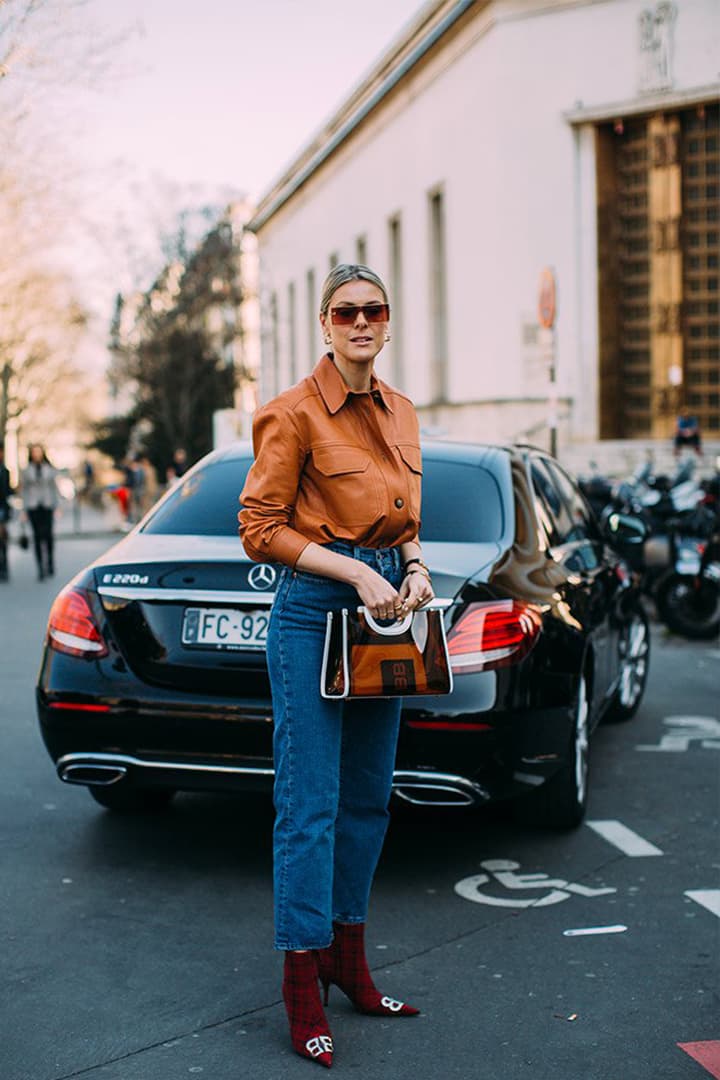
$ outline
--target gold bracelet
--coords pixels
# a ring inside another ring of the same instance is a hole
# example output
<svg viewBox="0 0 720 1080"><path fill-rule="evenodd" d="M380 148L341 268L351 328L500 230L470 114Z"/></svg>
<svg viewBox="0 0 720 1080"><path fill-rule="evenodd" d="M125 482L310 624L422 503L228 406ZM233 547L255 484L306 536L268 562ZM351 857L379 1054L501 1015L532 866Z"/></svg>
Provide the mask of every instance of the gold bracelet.
<svg viewBox="0 0 720 1080"><path fill-rule="evenodd" d="M405 573L405 577L409 576L414 573L418 573L425 577L430 582L430 574L426 567L424 568L413 568L409 570Z"/></svg>

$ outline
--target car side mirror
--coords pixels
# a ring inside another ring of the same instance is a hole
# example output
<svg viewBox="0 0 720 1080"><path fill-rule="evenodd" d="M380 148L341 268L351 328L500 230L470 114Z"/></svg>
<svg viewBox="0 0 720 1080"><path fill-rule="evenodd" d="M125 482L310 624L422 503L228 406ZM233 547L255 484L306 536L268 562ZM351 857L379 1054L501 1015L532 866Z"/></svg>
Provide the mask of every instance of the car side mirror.
<svg viewBox="0 0 720 1080"><path fill-rule="evenodd" d="M634 547L642 545L649 535L649 529L646 523L639 517L611 510L603 516L602 524L602 533L607 542L614 546L630 546Z"/></svg>

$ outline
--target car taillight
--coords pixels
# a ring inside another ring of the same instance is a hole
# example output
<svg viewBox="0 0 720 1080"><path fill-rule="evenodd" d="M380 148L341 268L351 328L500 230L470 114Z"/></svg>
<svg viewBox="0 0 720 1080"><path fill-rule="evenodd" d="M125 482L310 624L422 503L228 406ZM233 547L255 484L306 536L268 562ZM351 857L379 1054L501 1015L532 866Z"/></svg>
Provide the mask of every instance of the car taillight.
<svg viewBox="0 0 720 1080"><path fill-rule="evenodd" d="M516 601L509 600L471 603L448 633L448 648L452 669L455 675L488 670L515 664L529 653L537 640L542 627L541 615L535 606Z"/></svg>
<svg viewBox="0 0 720 1080"><path fill-rule="evenodd" d="M94 620L88 601L81 589L69 588L62 591L53 603L48 620L48 644L54 650L75 656L90 657L96 658L107 654L107 647Z"/></svg>

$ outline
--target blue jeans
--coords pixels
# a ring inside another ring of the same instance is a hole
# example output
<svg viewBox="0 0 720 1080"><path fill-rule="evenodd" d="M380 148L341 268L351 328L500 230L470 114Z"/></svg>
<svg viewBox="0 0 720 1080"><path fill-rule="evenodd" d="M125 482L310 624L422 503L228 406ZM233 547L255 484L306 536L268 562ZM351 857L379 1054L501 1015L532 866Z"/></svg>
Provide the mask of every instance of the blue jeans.
<svg viewBox="0 0 720 1080"><path fill-rule="evenodd" d="M274 866L275 948L283 950L320 949L332 943L332 922L357 923L366 921L370 889L387 828L401 705L401 699L374 699L366 701L332 701L320 697L320 678L327 611L358 605L359 597L353 586L314 574L283 568L269 619L267 654L273 702L275 787ZM402 577L402 562L398 548L368 549L337 540L326 547L365 561L398 588Z"/></svg>

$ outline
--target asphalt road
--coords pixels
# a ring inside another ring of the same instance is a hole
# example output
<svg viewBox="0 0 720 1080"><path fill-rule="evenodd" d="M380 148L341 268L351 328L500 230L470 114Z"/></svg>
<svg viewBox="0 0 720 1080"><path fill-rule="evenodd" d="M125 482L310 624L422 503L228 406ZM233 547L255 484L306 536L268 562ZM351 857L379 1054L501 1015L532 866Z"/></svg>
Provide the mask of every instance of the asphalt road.
<svg viewBox="0 0 720 1080"><path fill-rule="evenodd" d="M718 847L720 732L718 697L720 654L716 645L687 643L655 631L650 686L641 713L627 725L599 728L593 743L589 822L617 822L655 848L654 854L630 855L617 846L618 829L586 824L570 835L528 831L499 813L398 815L393 821L375 887L368 931L370 960L380 989L421 1007L420 1018L390 1021L359 1016L334 987L328 1014L336 1042L334 1072L363 1078L493 1080L695 1080L720 1075L719 944L720 853ZM184 795L158 817L122 818L100 809L83 790L59 783L37 732L32 695L44 623L55 589L102 548L102 541L73 539L61 544L56 583L35 583L30 556L13 550L14 579L0 590L0 820L2 824L0 1062L1 1080L172 1080L189 1075L270 1080L319 1075L318 1067L291 1052L279 991L282 958L272 950L270 808L264 800ZM707 1069L678 1044L707 1059ZM603 933L568 935L566 931L595 929Z"/></svg>

